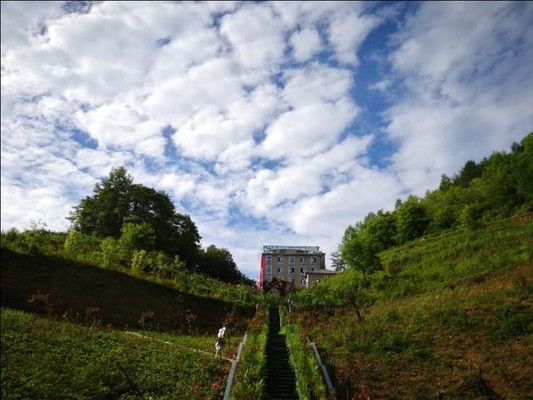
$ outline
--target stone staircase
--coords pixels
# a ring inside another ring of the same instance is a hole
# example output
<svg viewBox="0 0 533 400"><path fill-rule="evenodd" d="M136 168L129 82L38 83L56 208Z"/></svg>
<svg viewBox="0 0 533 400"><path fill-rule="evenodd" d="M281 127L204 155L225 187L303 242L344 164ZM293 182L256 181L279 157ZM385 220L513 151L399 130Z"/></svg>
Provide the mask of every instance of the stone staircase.
<svg viewBox="0 0 533 400"><path fill-rule="evenodd" d="M269 313L269 331L266 348L266 371L265 394L263 400L298 400L299 397L296 391L296 379L295 374L290 364L288 350L286 343L285 336L280 334L280 318L278 308L270 308Z"/></svg>

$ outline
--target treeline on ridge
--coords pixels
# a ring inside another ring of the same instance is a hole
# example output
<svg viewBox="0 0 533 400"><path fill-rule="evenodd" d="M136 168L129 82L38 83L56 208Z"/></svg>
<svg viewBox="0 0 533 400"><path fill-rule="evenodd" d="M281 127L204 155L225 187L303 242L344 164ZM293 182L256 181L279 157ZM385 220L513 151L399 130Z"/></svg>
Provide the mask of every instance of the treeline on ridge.
<svg viewBox="0 0 533 400"><path fill-rule="evenodd" d="M67 233L46 234L45 229L37 227L19 234L15 229L2 234L2 245L22 252L53 254L60 250L82 261L99 264L104 267L129 269L138 274L173 279L176 275L191 272L203 274L227 283L254 285L255 282L245 277L238 269L230 252L226 249L211 245L204 249L200 246L201 237L195 224L191 217L177 212L168 194L133 182L132 177L124 167L111 169L110 175L95 185L92 195L82 199L67 218L72 223L72 229ZM43 247L50 247L47 252Z"/></svg>
<svg viewBox="0 0 533 400"><path fill-rule="evenodd" d="M533 209L533 131L519 143L513 143L510 153L496 152L479 162L469 161L465 164L459 173L451 177L443 175L438 189L426 192L423 198L411 195L404 201L397 199L394 211L369 212L363 220L347 227L339 248L340 257L334 260L338 270L353 268L362 272L365 285L367 285L367 276L380 268L379 253L387 249L428 235L432 235L459 228L474 230L483 224L516 215L531 213Z"/></svg>

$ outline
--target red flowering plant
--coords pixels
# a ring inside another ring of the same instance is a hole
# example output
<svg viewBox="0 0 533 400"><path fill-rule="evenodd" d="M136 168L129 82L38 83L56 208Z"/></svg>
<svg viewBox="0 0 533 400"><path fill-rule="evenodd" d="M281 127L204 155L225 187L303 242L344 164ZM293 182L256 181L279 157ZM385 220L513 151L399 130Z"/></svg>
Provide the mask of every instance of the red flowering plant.
<svg viewBox="0 0 533 400"><path fill-rule="evenodd" d="M42 293L38 290L27 299L28 303L33 305L33 308L38 312L46 312L49 316L52 312L53 304L49 302L50 294L48 293Z"/></svg>
<svg viewBox="0 0 533 400"><path fill-rule="evenodd" d="M352 397L351 396L351 400L371 400L371 397L369 389L365 386L359 393Z"/></svg>

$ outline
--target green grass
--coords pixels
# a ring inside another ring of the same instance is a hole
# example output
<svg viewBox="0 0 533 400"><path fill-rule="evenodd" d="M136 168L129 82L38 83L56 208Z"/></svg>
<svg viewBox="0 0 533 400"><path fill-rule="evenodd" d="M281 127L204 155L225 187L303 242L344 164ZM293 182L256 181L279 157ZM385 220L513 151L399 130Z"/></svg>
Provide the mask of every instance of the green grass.
<svg viewBox="0 0 533 400"><path fill-rule="evenodd" d="M379 255L384 269L390 278L384 282L378 278L374 280L374 284L379 287L381 296L395 298L411 294L442 289L444 285L471 280L482 280L488 275L497 270L511 268L533 262L533 223L515 226L508 219L500 223L487 228L472 232L457 231L425 240L418 240L405 245L388 250Z"/></svg>
<svg viewBox="0 0 533 400"><path fill-rule="evenodd" d="M150 331L151 339L144 339L116 330L57 321L10 309L1 309L2 326L1 373L3 399L21 399L86 398L106 391L126 380L121 366L147 399L217 399L222 396L230 363L223 359L215 359L213 355L191 351L187 347L208 351L214 354L215 337L197 336L184 336L171 338L167 335L158 335ZM164 344L160 341L171 341L177 345ZM135 398L133 393L120 398Z"/></svg>
<svg viewBox="0 0 533 400"><path fill-rule="evenodd" d="M362 280L355 271L329 278L306 291L292 295L296 310L287 316L286 323L299 325L301 341L307 336L319 346L321 355L331 373L338 399L442 399L475 400L498 398L517 400L533 399L533 382L530 377L533 366L533 222L517 226L508 220L474 232L457 231L417 241L380 253L384 269L371 277L371 286L367 290L361 287ZM355 308L345 300L343 293L352 289L363 320L358 319Z"/></svg>
<svg viewBox="0 0 533 400"><path fill-rule="evenodd" d="M533 267L529 266L493 275L481 283L472 283L438 294L428 293L397 299L379 301L367 309L364 322L360 322L349 308L339 308L329 315L309 310L292 313L289 320L300 326L302 339L307 335L320 346L321 354L331 372L340 399L351 399L366 391L372 398L387 399L420 399L435 398L465 400L487 398L487 387L505 399L528 399L533 391L533 385L527 371L533 370L533 321L531 289L533 285ZM528 285L520 283L527 276Z"/></svg>
<svg viewBox="0 0 533 400"><path fill-rule="evenodd" d="M266 358L265 352L268 332L268 311L260 310L249 324L247 341L243 348L240 361L237 366L234 381L234 385L231 391L231 400L238 400L261 399L263 395Z"/></svg>
<svg viewBox="0 0 533 400"><path fill-rule="evenodd" d="M282 333L286 335L287 346L289 350L289 358L296 375L296 384L299 395L302 400L309 400L314 399L319 400L323 400L327 399L326 388L321 370L310 346L305 342L308 340L301 335L299 326L295 324L285 324L282 329Z"/></svg>

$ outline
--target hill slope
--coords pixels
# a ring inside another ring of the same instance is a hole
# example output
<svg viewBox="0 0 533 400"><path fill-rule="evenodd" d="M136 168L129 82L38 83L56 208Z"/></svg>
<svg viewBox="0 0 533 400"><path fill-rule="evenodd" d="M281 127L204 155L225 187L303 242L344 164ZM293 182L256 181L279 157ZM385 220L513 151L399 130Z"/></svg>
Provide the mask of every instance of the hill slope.
<svg viewBox="0 0 533 400"><path fill-rule="evenodd" d="M1 248L1 280L2 306L33 312L58 316L65 316L69 319L78 320L89 318L97 318L105 325L110 324L115 327L151 327L165 330L186 332L191 329L213 332L221 326L223 319L234 308L230 298L227 302L209 298L200 297L185 293L118 272L59 258L22 254ZM238 312L243 316L251 316L254 311L250 308L237 307Z"/></svg>
<svg viewBox="0 0 533 400"><path fill-rule="evenodd" d="M321 355L327 364L340 399L375 399L533 399L533 384L530 377L533 365L533 222L517 225L507 222L497 227L493 226L473 232L451 232L447 236L428 238L389 250L381 255L385 269L371 277L371 286L367 289L361 286L362 278L353 270L324 281L302 293L292 296L297 311L289 314L287 321L300 324L303 341L307 335L319 346Z"/></svg>

